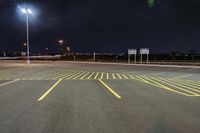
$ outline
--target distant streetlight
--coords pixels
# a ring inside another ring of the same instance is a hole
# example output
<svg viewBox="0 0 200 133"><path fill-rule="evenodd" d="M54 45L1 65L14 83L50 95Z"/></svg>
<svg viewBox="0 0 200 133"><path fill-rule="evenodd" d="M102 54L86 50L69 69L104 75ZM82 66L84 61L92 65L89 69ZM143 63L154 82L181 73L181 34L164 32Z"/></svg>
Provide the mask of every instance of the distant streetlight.
<svg viewBox="0 0 200 133"><path fill-rule="evenodd" d="M59 51L63 57L65 55L69 52L70 52L70 48L68 44L69 43L64 42L64 40L60 39L59 41L58 39L59 47Z"/></svg>
<svg viewBox="0 0 200 133"><path fill-rule="evenodd" d="M67 47L67 51L70 52L70 47Z"/></svg>
<svg viewBox="0 0 200 133"><path fill-rule="evenodd" d="M60 40L58 41L61 46L64 42L63 40L62 40Z"/></svg>
<svg viewBox="0 0 200 133"><path fill-rule="evenodd" d="M49 53L49 48L45 48L46 52L46 55L50 54Z"/></svg>
<svg viewBox="0 0 200 133"><path fill-rule="evenodd" d="M25 48L27 45L26 43L23 44Z"/></svg>
<svg viewBox="0 0 200 133"><path fill-rule="evenodd" d="M29 14L32 14L32 11L30 9L26 8L21 8L21 11L24 15L25 13L26 18L26 22L27 36L27 40L26 45L25 44L24 42L24 46L26 46L27 46L27 64L30 64L30 56L29 43Z"/></svg>

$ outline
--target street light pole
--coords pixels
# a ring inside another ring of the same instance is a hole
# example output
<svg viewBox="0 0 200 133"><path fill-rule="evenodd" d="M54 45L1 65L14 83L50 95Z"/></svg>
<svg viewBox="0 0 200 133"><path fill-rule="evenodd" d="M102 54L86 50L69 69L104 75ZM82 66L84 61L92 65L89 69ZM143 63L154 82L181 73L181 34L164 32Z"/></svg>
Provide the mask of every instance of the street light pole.
<svg viewBox="0 0 200 133"><path fill-rule="evenodd" d="M27 34L27 64L30 64L30 54L29 41L29 19L28 12L25 13L26 18L26 22Z"/></svg>
<svg viewBox="0 0 200 133"><path fill-rule="evenodd" d="M29 44L30 46L29 41L29 14L32 14L32 11L30 9L26 8L21 8L21 12L24 14L25 14L26 19L26 23L27 37L27 43L26 41L27 47L27 64L28 64L32 63L30 61L30 49Z"/></svg>

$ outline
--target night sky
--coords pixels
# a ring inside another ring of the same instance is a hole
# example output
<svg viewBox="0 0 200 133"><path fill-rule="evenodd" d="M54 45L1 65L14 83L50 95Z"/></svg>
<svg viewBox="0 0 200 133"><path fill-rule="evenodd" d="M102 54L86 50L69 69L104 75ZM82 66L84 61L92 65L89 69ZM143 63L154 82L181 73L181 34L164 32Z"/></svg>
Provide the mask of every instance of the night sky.
<svg viewBox="0 0 200 133"><path fill-rule="evenodd" d="M38 52L43 50L48 47L50 51L57 51L58 39L64 39L70 46L73 51L78 52L127 52L127 48L136 48L145 47L149 48L154 52L166 52L179 51L186 52L192 49L200 50L200 0L156 0L154 7L149 7L146 0L30 0L26 2L33 11L33 15L30 18L30 43L32 52ZM25 16L20 13L17 7L23 6L24 1L14 0L0 0L0 51L15 51L23 49L22 45L26 40Z"/></svg>

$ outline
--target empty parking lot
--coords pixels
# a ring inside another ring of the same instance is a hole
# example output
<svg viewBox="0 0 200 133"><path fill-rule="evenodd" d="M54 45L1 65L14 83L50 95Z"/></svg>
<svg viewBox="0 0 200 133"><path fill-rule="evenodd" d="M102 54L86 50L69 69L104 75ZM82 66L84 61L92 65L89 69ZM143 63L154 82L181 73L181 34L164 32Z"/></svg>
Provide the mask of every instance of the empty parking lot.
<svg viewBox="0 0 200 133"><path fill-rule="evenodd" d="M198 133L200 129L199 123L200 123L200 69L187 67L186 68L174 67L149 66L141 65L132 65L93 63L73 62L45 62L47 63L36 62L30 65L22 63L2 62L0 68L0 132L7 133L60 133L78 133L87 132L128 133L139 132L143 133L168 132L172 133L185 132L191 132Z"/></svg>

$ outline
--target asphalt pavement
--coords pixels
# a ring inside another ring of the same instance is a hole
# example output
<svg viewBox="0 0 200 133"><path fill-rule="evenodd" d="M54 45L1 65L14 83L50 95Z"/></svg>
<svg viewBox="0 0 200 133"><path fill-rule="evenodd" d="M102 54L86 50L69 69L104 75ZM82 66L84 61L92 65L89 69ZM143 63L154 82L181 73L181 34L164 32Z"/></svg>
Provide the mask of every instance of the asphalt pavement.
<svg viewBox="0 0 200 133"><path fill-rule="evenodd" d="M157 66L145 66L114 64L108 64L73 62L36 62L29 65L22 63L5 63L0 62L0 133L200 133L200 69L196 68L165 67Z"/></svg>

